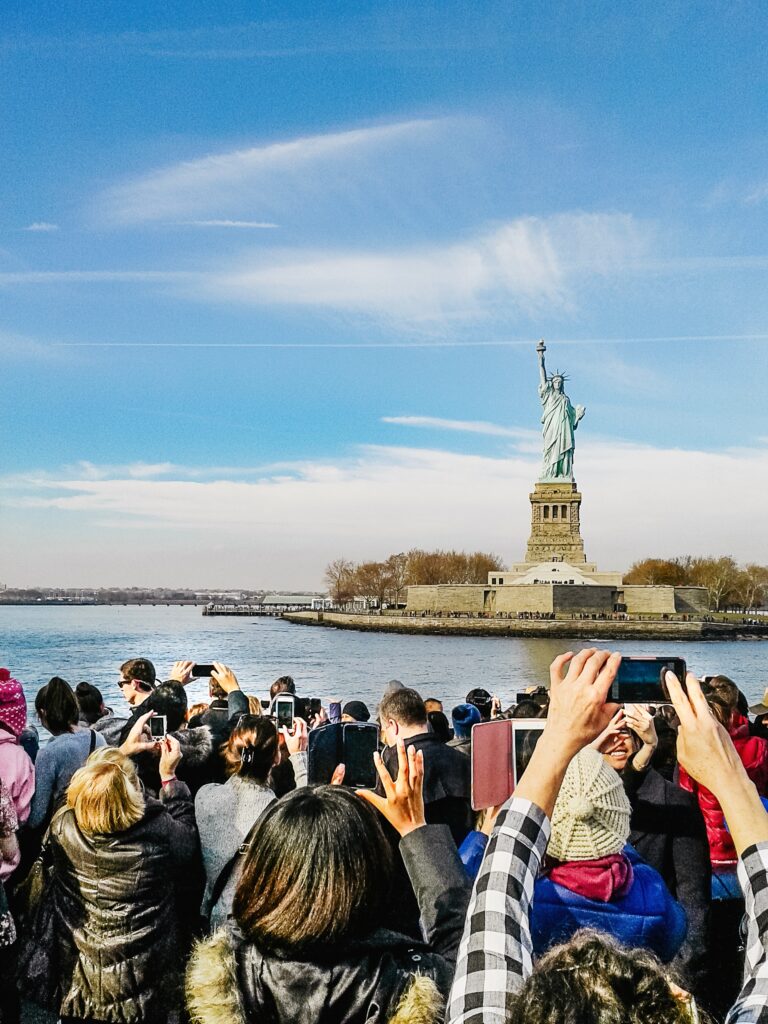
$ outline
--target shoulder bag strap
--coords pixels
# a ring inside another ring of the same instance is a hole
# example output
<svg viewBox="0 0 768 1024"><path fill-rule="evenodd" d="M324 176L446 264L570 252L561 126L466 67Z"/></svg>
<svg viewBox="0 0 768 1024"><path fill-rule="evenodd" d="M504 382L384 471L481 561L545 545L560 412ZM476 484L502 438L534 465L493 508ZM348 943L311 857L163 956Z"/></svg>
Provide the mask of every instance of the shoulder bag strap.
<svg viewBox="0 0 768 1024"><path fill-rule="evenodd" d="M89 729L91 736L90 734L89 756L93 753L96 745L96 733L93 729Z"/></svg>

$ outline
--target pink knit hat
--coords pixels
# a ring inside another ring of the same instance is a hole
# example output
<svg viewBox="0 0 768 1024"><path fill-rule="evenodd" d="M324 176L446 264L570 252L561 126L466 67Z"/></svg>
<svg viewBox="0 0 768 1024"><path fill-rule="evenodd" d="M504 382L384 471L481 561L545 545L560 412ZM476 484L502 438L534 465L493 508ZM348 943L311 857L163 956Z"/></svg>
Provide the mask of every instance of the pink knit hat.
<svg viewBox="0 0 768 1024"><path fill-rule="evenodd" d="M27 706L21 683L11 677L10 671L6 668L0 668L0 721L17 737L21 734L26 725L27 715Z"/></svg>

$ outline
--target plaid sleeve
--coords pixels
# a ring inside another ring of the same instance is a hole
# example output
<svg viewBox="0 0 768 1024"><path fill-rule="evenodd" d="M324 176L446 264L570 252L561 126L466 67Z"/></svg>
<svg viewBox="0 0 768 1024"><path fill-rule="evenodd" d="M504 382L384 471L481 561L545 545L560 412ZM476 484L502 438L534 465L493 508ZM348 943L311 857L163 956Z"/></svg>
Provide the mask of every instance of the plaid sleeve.
<svg viewBox="0 0 768 1024"><path fill-rule="evenodd" d="M761 843L745 849L738 867L739 880L745 897L745 914L748 925L748 931L745 961L745 981L739 997L726 1018L726 1024L768 1024L768 843Z"/></svg>
<svg viewBox="0 0 768 1024"><path fill-rule="evenodd" d="M508 995L519 989L532 970L532 946L528 916L539 866L545 852L550 832L549 822L543 811L529 801L512 797L500 813L474 887L459 951L455 976L448 1003L447 1024L504 1024Z"/></svg>

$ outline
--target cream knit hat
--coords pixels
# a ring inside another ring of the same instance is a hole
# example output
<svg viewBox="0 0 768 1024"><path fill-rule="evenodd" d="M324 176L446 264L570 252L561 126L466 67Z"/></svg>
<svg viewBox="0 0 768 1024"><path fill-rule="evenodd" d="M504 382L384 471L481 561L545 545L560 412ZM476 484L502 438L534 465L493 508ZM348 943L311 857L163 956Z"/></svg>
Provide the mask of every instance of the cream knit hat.
<svg viewBox="0 0 768 1024"><path fill-rule="evenodd" d="M552 831L547 850L548 855L562 862L588 860L603 857L621 852L629 837L631 807L619 775L604 760L601 754L591 748L584 748L572 759L565 776L554 809L551 822Z"/></svg>

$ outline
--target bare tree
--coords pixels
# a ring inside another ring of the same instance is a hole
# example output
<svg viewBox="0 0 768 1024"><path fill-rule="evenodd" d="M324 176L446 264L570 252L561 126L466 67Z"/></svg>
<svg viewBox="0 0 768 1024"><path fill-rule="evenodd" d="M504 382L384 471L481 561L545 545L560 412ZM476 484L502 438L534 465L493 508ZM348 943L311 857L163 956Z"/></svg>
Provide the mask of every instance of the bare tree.
<svg viewBox="0 0 768 1024"><path fill-rule="evenodd" d="M341 607L348 603L354 595L354 589L352 585L355 571L354 563L342 557L334 560L326 567L324 578L329 590L330 595L335 605Z"/></svg>

